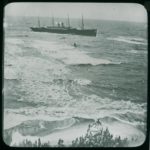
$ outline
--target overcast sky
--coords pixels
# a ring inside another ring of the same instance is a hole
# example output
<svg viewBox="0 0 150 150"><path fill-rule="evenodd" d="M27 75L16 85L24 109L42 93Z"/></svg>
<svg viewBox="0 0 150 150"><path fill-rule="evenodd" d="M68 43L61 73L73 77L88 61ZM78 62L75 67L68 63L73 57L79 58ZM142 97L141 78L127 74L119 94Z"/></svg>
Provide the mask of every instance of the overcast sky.
<svg viewBox="0 0 150 150"><path fill-rule="evenodd" d="M65 18L69 13L70 18L81 18L82 13L84 16L84 18L91 19L98 19L113 20L117 20L143 22L147 22L147 14L146 10L142 5L134 3L11 3L6 6L5 7L5 15L10 16L46 16L51 17L53 13L54 17L61 17Z"/></svg>

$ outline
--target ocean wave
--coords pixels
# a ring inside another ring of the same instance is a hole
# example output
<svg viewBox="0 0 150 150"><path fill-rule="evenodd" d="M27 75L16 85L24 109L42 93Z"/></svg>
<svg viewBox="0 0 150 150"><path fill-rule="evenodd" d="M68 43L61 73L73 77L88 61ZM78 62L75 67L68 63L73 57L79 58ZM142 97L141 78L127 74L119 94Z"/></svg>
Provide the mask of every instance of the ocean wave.
<svg viewBox="0 0 150 150"><path fill-rule="evenodd" d="M53 145L56 142L58 142L59 138L63 138L65 141L68 140L71 142L73 140L81 135L86 133L88 124L94 121L92 120L82 118L74 117L75 118L70 118L62 120L56 121L47 122L37 121L34 122L34 125L38 124L39 127L39 122L42 126L42 130L41 128L34 127L38 129L34 130L37 132L40 132L40 134L37 134L31 135L32 129L33 131L33 126L31 127L29 126L24 129L24 128L29 122L22 127L19 128L19 126L15 131L14 128L12 133L10 130L5 130L4 134L11 136L12 138L11 142L9 144L13 146L14 144L18 144L17 145L25 139L28 139L35 142L39 137L41 140L41 142L48 141ZM50 128L55 128L56 130L56 132L49 132ZM28 132L28 134L23 134L24 132ZM65 128L62 127L65 126ZM41 132L39 131L40 129L41 131ZM67 125L70 124L69 126ZM19 136L19 140L18 138ZM48 128L45 128L46 127Z"/></svg>
<svg viewBox="0 0 150 150"><path fill-rule="evenodd" d="M61 37L58 39L66 39L66 37Z"/></svg>
<svg viewBox="0 0 150 150"><path fill-rule="evenodd" d="M129 115L130 117L130 113L124 113L128 115L126 116L125 116L117 111L120 116L118 117L117 115L113 114L106 114L106 112L104 116L99 115L99 117L95 118L92 117L87 115L87 117L78 114L73 112L73 110L71 111L74 116L70 116L69 118L68 114L66 118L61 117L55 118L51 118L49 114L46 119L46 115L41 116L41 118L37 117L34 117L33 112L32 115L33 120L32 118L31 120L31 115L27 116L25 120L22 119L26 116L19 116L22 118L18 120L21 122L11 127L4 130L4 134L11 134L8 136L12 136L12 140L11 145L17 144L17 141L20 142L26 139L28 139L32 141L38 140L38 138L40 138L42 142L47 141L53 142L50 144L57 142L59 138L61 138L65 140L68 140L67 136L74 135L71 139L70 137L70 142L76 138L86 133L89 124L93 125L91 129L91 131L95 130L94 123L97 119L97 118L100 120L101 124L101 128L106 129L104 128L108 128L110 132L114 137L116 136L120 136L124 138L132 139L132 137L138 137L142 138L142 143L145 138L145 125L140 123L134 124L128 121L124 120L124 117L128 118ZM15 124L18 119L17 114L15 114ZM47 111L47 109L42 109L42 111ZM55 111L61 112L55 108ZM17 140L19 136L20 136L19 141ZM132 114L131 118L134 117ZM93 106L89 107L93 108ZM83 106L82 109L84 109ZM64 111L66 110L65 108ZM91 110L92 113L92 109Z"/></svg>
<svg viewBox="0 0 150 150"><path fill-rule="evenodd" d="M139 54L137 53L143 54L147 54L147 51L143 50L136 50L132 49L134 50L129 50L127 51L128 53Z"/></svg>
<svg viewBox="0 0 150 150"><path fill-rule="evenodd" d="M68 45L65 43L60 43L55 41L51 41L39 40L33 40L31 44L32 46L32 47L36 48L40 50L42 49L43 55L44 53L48 54L52 54L49 52L53 51L57 52L61 52L61 50L73 49L74 47L70 45Z"/></svg>
<svg viewBox="0 0 150 150"><path fill-rule="evenodd" d="M4 69L4 78L7 79L19 79L19 75L15 68L12 68L8 67L10 68L7 67L5 68Z"/></svg>
<svg viewBox="0 0 150 150"><path fill-rule="evenodd" d="M84 64L88 65L89 65L89 64L94 66L102 64L111 64L112 62L106 59L99 59L91 57L85 54L81 54L83 55L71 55L71 57L66 58L68 59L63 60L65 64L70 65L86 65Z"/></svg>
<svg viewBox="0 0 150 150"><path fill-rule="evenodd" d="M16 35L16 37L28 37L30 36L26 34L22 34L20 35Z"/></svg>
<svg viewBox="0 0 150 150"><path fill-rule="evenodd" d="M92 48L92 45L83 45L84 48Z"/></svg>
<svg viewBox="0 0 150 150"><path fill-rule="evenodd" d="M56 42L51 42L41 41L35 40L34 42L33 40L32 46L40 50L41 54L47 56L48 56L56 60L60 60L62 62L67 65L93 65L110 64L120 64L117 62L113 62L109 60L101 58L95 58L89 55L88 54L88 53L82 51L76 48L76 49L70 45L68 45L64 43L63 44ZM42 48L42 52L41 50Z"/></svg>
<svg viewBox="0 0 150 150"><path fill-rule="evenodd" d="M60 94L52 95L55 97L54 101L52 100L49 101L44 98L38 99L40 98L38 94L36 94L39 98L28 100L29 101L34 101L37 105L40 101L46 104L46 105L41 104L35 107L31 107L29 108L27 107L19 109L6 109L5 113L4 124L5 128L8 128L11 124L7 123L10 122L10 118L16 118L11 120L12 125L14 124L18 124L20 121L28 119L32 120L33 119L43 119L48 120L51 118L59 118L68 117L79 116L84 118L88 117L92 118L96 118L108 116L113 116L125 121L129 123L135 124L139 122L144 122L144 119L146 122L146 104L139 104L129 101L118 100L115 101L108 98L100 98L99 96L93 95L82 95L79 100L70 96L70 97L61 93L58 91ZM135 114L140 114L138 115L142 117L136 117ZM55 93L55 91L53 92L51 93ZM79 95L82 93L78 94Z"/></svg>
<svg viewBox="0 0 150 150"><path fill-rule="evenodd" d="M145 125L141 124L135 125L128 122L125 122L125 121L112 116L105 116L107 117L99 118L99 119L102 124L102 126L104 126L109 129L110 133L113 133L114 137L116 134L116 136L120 136L125 138L132 139L134 137L138 137L139 141L142 143L145 139L146 132L143 129L145 128L146 131Z"/></svg>
<svg viewBox="0 0 150 150"><path fill-rule="evenodd" d="M25 32L21 34L19 33L20 34L15 33L17 34L9 34L9 38L18 39L15 37L22 37L20 38L25 37L29 37L29 34L28 36ZM14 42L13 41L13 43L14 43Z"/></svg>
<svg viewBox="0 0 150 150"><path fill-rule="evenodd" d="M74 83L75 82L78 84L83 85L87 85L91 84L91 81L86 79L74 79Z"/></svg>
<svg viewBox="0 0 150 150"><path fill-rule="evenodd" d="M87 116L89 115L83 116L85 115L80 115L75 112L74 112L73 108L69 108L65 107L66 108L56 107L49 107L45 106L33 107L28 107L14 109L10 109L10 108L5 109L4 114L4 130L12 128L21 124L24 122L25 122L30 123L32 120L33 122L36 120L41 120L45 122L50 122L54 121L56 122L61 120L65 122L66 119L69 118L73 118L78 122L84 122L84 120L92 119L91 118ZM16 119L11 119L11 118L15 118ZM66 111L67 109L68 113ZM28 122L28 119L30 121ZM72 111L72 115L71 113ZM68 115L69 114L71 115ZM83 119L84 118L86 119Z"/></svg>
<svg viewBox="0 0 150 150"><path fill-rule="evenodd" d="M146 41L145 40L145 39L135 37L121 36L117 36L119 37L111 38L106 38L109 40L113 40L123 42L132 44L136 44L147 45Z"/></svg>
<svg viewBox="0 0 150 150"><path fill-rule="evenodd" d="M18 38L13 38L15 37L11 38L6 38L5 41L5 45L6 43L15 44L22 44L20 45L24 44L23 40Z"/></svg>
<svg viewBox="0 0 150 150"><path fill-rule="evenodd" d="M83 64L85 63L81 64L73 64L72 66L86 67L97 66L101 66L101 65L105 66L109 66L113 65L111 66L116 65L124 64L121 62L111 62L107 63L103 62L104 63L96 63L98 64L93 63L89 63L85 64L87 63Z"/></svg>
<svg viewBox="0 0 150 150"><path fill-rule="evenodd" d="M110 116L106 116L102 118L99 118L102 123L114 124L112 123L116 122L122 122L120 120L114 117Z"/></svg>
<svg viewBox="0 0 150 150"><path fill-rule="evenodd" d="M53 81L54 83L68 86L71 85L69 86L74 86L75 88L76 84L81 85L88 85L92 83L93 82L87 79L78 78L72 79L61 79L57 78L59 79L53 79Z"/></svg>
<svg viewBox="0 0 150 150"><path fill-rule="evenodd" d="M11 133L18 132L25 136L27 135L34 136L44 136L50 134L59 130L63 130L69 128L73 126L77 126L81 124L90 123L94 122L94 119L87 118L75 117L71 117L73 118L68 118L56 120L49 121L43 120L28 120L21 123L11 128L5 130L6 133Z"/></svg>
<svg viewBox="0 0 150 150"><path fill-rule="evenodd" d="M145 138L145 134L139 130L140 129L136 127L126 123L124 123L113 117L107 117L99 118L101 125L96 124L94 120L92 119L82 118L78 117L74 117L72 118L68 118L63 120L55 121L41 121L43 120L29 121L25 122L20 125L15 127L16 128L9 129L4 131L4 134L11 136L12 138L10 145L18 144L24 140L27 139L33 142L39 138L41 139L41 142L48 141L52 142L51 145L55 144L53 142L57 142L59 138L63 138L63 140L68 140L68 136L71 138L69 138L70 142L76 138L71 136L70 135L70 134L75 135L77 137L81 136L86 134L88 127L89 124L91 124L90 131L93 132L97 131L100 129L104 129L108 128L109 132L115 137L115 136L119 136L122 138L128 138L129 140L133 138L133 137L137 137L142 143ZM17 138L20 137L19 139Z"/></svg>
<svg viewBox="0 0 150 150"><path fill-rule="evenodd" d="M29 120L25 121L20 124L18 124L18 125L11 128L4 130L7 132L14 132L18 131L19 132L23 135L41 135L45 134L43 135L49 134L54 131L57 130L68 128L72 126L76 123L76 119L72 118L65 118L67 119L59 120L50 121L38 120Z"/></svg>
<svg viewBox="0 0 150 150"><path fill-rule="evenodd" d="M14 58L14 60L19 58L17 57L20 56L23 52L24 51L21 47L22 44L18 45L20 44L17 44L13 43L15 44L9 43L5 43L5 57L4 55L5 59L4 58L5 62L8 61L12 61ZM9 60L10 59L12 60Z"/></svg>
<svg viewBox="0 0 150 150"><path fill-rule="evenodd" d="M70 71L63 64L58 62L57 60L53 60L49 61L49 60L38 57L28 56L21 57L17 56L16 58L12 57L8 57L8 58L4 60L6 61L5 64L12 64L12 66L6 66L4 69L4 76L7 78L14 78L31 79L41 81L49 80L49 76L51 76L51 78L57 75L58 76L63 76L63 75L68 73ZM15 53L12 54L15 55Z"/></svg>
<svg viewBox="0 0 150 150"><path fill-rule="evenodd" d="M118 119L126 122L130 124L137 125L145 124L146 122L146 113L138 113L138 116L136 111L136 113L129 111L128 111L124 113L118 113L120 114L117 113L113 115L118 118Z"/></svg>
<svg viewBox="0 0 150 150"><path fill-rule="evenodd" d="M139 115L140 117L137 117L135 113L133 118L133 113L129 112L126 113L122 114L115 114L108 116L106 116L98 119L102 122L101 123L107 124L111 124L113 125L114 123L118 123L130 125L138 129L145 134L146 129L145 125L146 127L146 119L144 120L143 118L143 123L140 119L141 116L142 118L143 116L143 115L139 113ZM130 113L132 114L130 117ZM128 113L128 117L127 115Z"/></svg>

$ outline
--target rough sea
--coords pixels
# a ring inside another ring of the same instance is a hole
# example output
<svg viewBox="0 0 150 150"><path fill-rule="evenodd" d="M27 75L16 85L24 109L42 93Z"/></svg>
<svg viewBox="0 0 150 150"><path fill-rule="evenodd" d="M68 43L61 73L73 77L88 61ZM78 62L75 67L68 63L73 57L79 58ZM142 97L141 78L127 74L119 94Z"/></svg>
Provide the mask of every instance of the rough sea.
<svg viewBox="0 0 150 150"><path fill-rule="evenodd" d="M58 128L69 128L75 123L75 118L93 119L102 118L102 122L112 126L112 133L118 133L117 128L123 129L126 133L134 131L133 135L136 134L145 137L146 133L147 95L147 23L113 21L99 20L85 20L85 28L97 28L98 32L96 37L38 32L31 31L29 27L37 26L37 17L5 17L4 27L4 97L3 101L4 111L4 131L11 130L12 141L11 145L17 141L17 137L13 136L12 131L15 128L20 129L18 134L22 134L22 136L30 136L30 140L34 136L40 136L42 137L50 135L50 130ZM51 18L40 18L41 26L51 26ZM71 26L76 27L80 27L81 20L77 19L71 19ZM50 124L55 120L55 125L50 128L46 128L46 123ZM33 127L37 128L36 134L31 134ZM67 19L58 19L65 22ZM77 42L77 47L72 46ZM45 128L44 132L39 130ZM28 129L24 126L28 124ZM29 126L31 127L29 132Z"/></svg>

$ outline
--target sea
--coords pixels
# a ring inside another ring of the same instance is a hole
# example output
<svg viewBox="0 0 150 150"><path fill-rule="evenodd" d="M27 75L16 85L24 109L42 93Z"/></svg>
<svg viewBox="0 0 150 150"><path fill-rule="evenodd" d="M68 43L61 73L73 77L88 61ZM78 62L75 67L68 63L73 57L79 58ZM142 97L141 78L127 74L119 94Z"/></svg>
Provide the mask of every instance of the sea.
<svg viewBox="0 0 150 150"><path fill-rule="evenodd" d="M124 130L124 135L129 131L133 135L138 134L143 136L142 143L146 135L147 107L147 65L148 61L147 38L147 23L132 22L105 20L94 20L84 19L85 28L97 28L97 37L39 32L35 32L31 31L30 27L38 26L37 21L37 17L15 17L5 16L4 21L4 61L3 110L3 131L8 131L11 138L10 146L18 142L18 135L33 139L33 137L43 137L50 136L56 128L60 130L67 129L80 122L85 122L88 120L94 120L101 118L103 123L111 126L114 134L119 132L116 130ZM47 17L40 17L40 26L51 26L51 18ZM69 19L72 27L80 28L81 24L81 19ZM63 18L56 18L57 21L63 21L66 25L67 19ZM63 134L56 134L62 136L67 139L67 135L63 130ZM73 47L75 42L78 47ZM69 131L75 134L73 130ZM15 131L18 134L15 136ZM80 130L79 134L83 132Z"/></svg>

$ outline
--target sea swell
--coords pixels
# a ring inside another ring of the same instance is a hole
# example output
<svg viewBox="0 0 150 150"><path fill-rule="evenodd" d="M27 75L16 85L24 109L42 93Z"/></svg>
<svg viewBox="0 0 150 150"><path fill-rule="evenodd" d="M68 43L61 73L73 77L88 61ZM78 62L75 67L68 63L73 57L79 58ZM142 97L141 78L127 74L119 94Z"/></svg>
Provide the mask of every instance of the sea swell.
<svg viewBox="0 0 150 150"><path fill-rule="evenodd" d="M146 40L142 38L137 37L125 36L117 36L119 37L111 38L106 38L109 40L113 40L121 42L123 42L131 44L136 44L143 45L147 45Z"/></svg>
<svg viewBox="0 0 150 150"><path fill-rule="evenodd" d="M125 63L119 62L109 62L108 64L107 60L105 63L105 61L103 62L99 63L101 62L97 63L88 63L74 64L70 65L72 66L85 67L99 66L111 66L115 65L113 66L123 64Z"/></svg>
<svg viewBox="0 0 150 150"><path fill-rule="evenodd" d="M4 79L4 132L12 137L11 145L15 145L16 142L22 142L22 140L27 139L34 141L41 137L42 142L49 140L57 143L59 138L70 141L86 133L88 125L100 118L103 128L108 127L114 136L131 137L135 135L140 136L144 139L146 132L146 120L147 106L146 99L143 95L146 93L144 87L146 80L144 75L147 70L142 66L146 65L146 48L147 42L142 35L141 39L129 33L122 35L122 25L120 30L115 24L116 31L112 30L112 25L103 32L103 36L99 35L91 40L91 37L83 37L71 35L67 35L61 36L56 34L32 32L29 29L21 31L21 26L19 25L19 30L9 30L5 40ZM78 47L73 47L75 42ZM138 30L139 35L140 30Z"/></svg>

